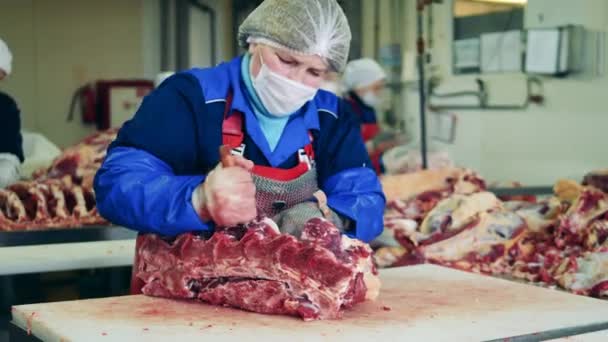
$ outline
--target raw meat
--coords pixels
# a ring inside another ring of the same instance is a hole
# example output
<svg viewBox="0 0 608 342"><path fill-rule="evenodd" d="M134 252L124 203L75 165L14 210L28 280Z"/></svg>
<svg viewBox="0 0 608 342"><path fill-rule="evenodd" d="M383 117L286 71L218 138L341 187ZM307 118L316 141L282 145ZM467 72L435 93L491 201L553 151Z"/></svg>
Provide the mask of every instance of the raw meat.
<svg viewBox="0 0 608 342"><path fill-rule="evenodd" d="M507 202L508 201L516 201L529 202L533 203L537 201L536 196L532 195L499 195L500 200ZM523 186L520 182L514 181L507 182L495 182L490 185L491 188L520 188Z"/></svg>
<svg viewBox="0 0 608 342"><path fill-rule="evenodd" d="M464 195L477 193L485 190L485 181L475 173L469 170L450 169L445 171L439 170L424 171L423 178L415 174L404 176L408 178L413 177L413 180L405 180L405 185L414 181L424 181L427 185L413 187L424 191L414 194L411 189L407 192L411 197L403 199L393 199L387 203L387 209L384 216L385 226L384 243L391 244L386 242L392 238L406 248L411 250L417 245L419 241L428 238L428 234L420 231L420 226L431 211L443 200L454 194ZM428 189L429 185L440 186L435 189ZM389 187L383 181L383 189ZM395 178L391 178L391 184L396 182Z"/></svg>
<svg viewBox="0 0 608 342"><path fill-rule="evenodd" d="M312 219L306 224L300 240L288 234L280 234L272 219L264 219L245 226L216 231L209 239L191 234L183 234L170 242L154 234L142 235L138 238L134 274L143 284L142 292L147 295L175 298L197 299L211 304L229 306L260 313L298 316L305 320L341 318L341 311L367 299L375 299L379 290L379 283L369 247L361 242L342 235L334 225L324 219Z"/></svg>
<svg viewBox="0 0 608 342"><path fill-rule="evenodd" d="M106 151L109 145L116 137L118 129L111 129L105 131L97 132L87 137L81 142L76 145L66 148L60 156L54 160L52 164L49 168L36 171L33 178L37 180L52 179L62 179L87 188L92 188L93 179L97 171L100 167L106 155Z"/></svg>
<svg viewBox="0 0 608 342"><path fill-rule="evenodd" d="M80 143L65 150L52 164L49 168L39 170L35 172L33 181L22 182L11 185L8 189L0 190L0 230L10 231L17 230L35 230L47 228L68 228L110 223L99 215L95 206L95 195L93 189L93 179L106 154L106 150L111 142L115 139L117 132L116 128L94 134L86 138Z"/></svg>
<svg viewBox="0 0 608 342"><path fill-rule="evenodd" d="M99 215L96 209L94 193L91 188L85 188L71 184L66 184L62 181L49 179L44 181L28 182L20 182L12 185L5 189L0 189L0 230L10 231L21 230L33 230L45 228L67 228L95 224L107 224L108 222Z"/></svg>
<svg viewBox="0 0 608 342"><path fill-rule="evenodd" d="M428 262L469 271L520 279L544 285L557 285L574 293L608 298L608 195L596 188L581 186L572 182L560 181L555 186L556 196L536 203L529 201L516 201L502 202L489 193L480 192L467 195L452 193L445 199L431 203L432 208L425 207L423 215L409 216L413 225L401 224L399 229L392 228L401 247L384 247L375 252L375 260L379 266L402 266ZM393 219L392 223L401 221ZM387 215L392 214L389 208Z"/></svg>
<svg viewBox="0 0 608 342"><path fill-rule="evenodd" d="M585 175L582 184L592 186L597 188L607 193L608 193L608 169L603 169L594 171L593 171Z"/></svg>
<svg viewBox="0 0 608 342"><path fill-rule="evenodd" d="M588 295L596 297L608 297L608 249L603 249L595 252L586 252L581 256L573 259L569 259L566 263L566 269L563 273L556 275L556 280L559 285L575 293L583 295Z"/></svg>
<svg viewBox="0 0 608 342"><path fill-rule="evenodd" d="M475 215L475 219L461 226L454 235L448 233L446 239L421 247L421 251L425 259L432 262L464 270L485 273L503 273L493 268L497 266L500 270L500 264L512 245L522 236L526 228L525 221L517 214L506 211L498 210L496 211L482 212Z"/></svg>

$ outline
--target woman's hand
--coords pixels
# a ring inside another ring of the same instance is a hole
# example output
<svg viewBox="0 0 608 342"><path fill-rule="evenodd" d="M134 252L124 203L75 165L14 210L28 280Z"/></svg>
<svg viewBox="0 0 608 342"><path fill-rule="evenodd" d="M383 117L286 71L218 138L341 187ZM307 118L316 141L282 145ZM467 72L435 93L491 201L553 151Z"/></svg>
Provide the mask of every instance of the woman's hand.
<svg viewBox="0 0 608 342"><path fill-rule="evenodd" d="M219 226L223 226L227 227L249 222L256 218L257 215L255 197L256 189L251 175L251 171L253 167L253 162L242 157L238 156L229 156L229 163L225 160L209 173L205 181L197 187L192 196L192 203L199 216L205 221L211 220Z"/></svg>

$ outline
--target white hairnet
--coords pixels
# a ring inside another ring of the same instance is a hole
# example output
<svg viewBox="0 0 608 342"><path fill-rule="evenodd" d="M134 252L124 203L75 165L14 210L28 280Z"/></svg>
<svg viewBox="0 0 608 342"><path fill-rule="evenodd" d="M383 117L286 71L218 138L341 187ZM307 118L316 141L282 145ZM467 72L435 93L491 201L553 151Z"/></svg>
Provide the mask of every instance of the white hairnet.
<svg viewBox="0 0 608 342"><path fill-rule="evenodd" d="M359 88L368 86L375 82L385 79L387 75L380 65L375 60L368 58L354 60L348 63L344 72L342 80L345 88L348 90L353 90Z"/></svg>
<svg viewBox="0 0 608 342"><path fill-rule="evenodd" d="M12 69L12 55L10 50L5 42L0 38L0 69L3 70L8 75L11 73Z"/></svg>
<svg viewBox="0 0 608 342"><path fill-rule="evenodd" d="M351 32L345 15L336 0L266 0L252 12L239 27L238 38L240 45L247 48L250 43L261 43L289 50L296 53L311 55L317 55L325 59L333 71L341 71L344 67L348 58L351 38Z"/></svg>

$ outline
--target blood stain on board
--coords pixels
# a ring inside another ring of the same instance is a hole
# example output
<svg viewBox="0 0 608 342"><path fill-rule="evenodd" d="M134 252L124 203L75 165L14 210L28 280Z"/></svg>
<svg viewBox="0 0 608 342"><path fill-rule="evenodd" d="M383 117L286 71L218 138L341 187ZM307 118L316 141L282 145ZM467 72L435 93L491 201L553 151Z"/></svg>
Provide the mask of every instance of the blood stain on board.
<svg viewBox="0 0 608 342"><path fill-rule="evenodd" d="M33 319L36 314L36 313L34 310L29 317L28 316L26 324L27 328L27 335L31 335L32 331L32 327Z"/></svg>
<svg viewBox="0 0 608 342"><path fill-rule="evenodd" d="M390 307L386 306L382 306L382 310L387 311L391 311L392 309Z"/></svg>

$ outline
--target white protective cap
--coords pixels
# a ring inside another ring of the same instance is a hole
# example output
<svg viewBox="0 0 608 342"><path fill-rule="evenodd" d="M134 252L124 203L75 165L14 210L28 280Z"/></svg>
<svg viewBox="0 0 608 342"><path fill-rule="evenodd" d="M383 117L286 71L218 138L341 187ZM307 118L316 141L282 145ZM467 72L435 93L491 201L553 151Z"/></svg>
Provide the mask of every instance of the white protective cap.
<svg viewBox="0 0 608 342"><path fill-rule="evenodd" d="M368 86L380 80L386 79L387 75L380 65L375 60L368 58L354 60L348 63L344 72L342 79L345 89L349 91Z"/></svg>
<svg viewBox="0 0 608 342"><path fill-rule="evenodd" d="M336 0L264 0L244 21L238 29L238 38L240 45L246 48L252 43L260 43L284 49L306 55L317 55L325 59L333 71L342 71L348 58L351 38L351 32L346 16Z"/></svg>
<svg viewBox="0 0 608 342"><path fill-rule="evenodd" d="M7 75L11 74L12 68L12 55L10 50L5 42L0 38L0 69L4 71Z"/></svg>

